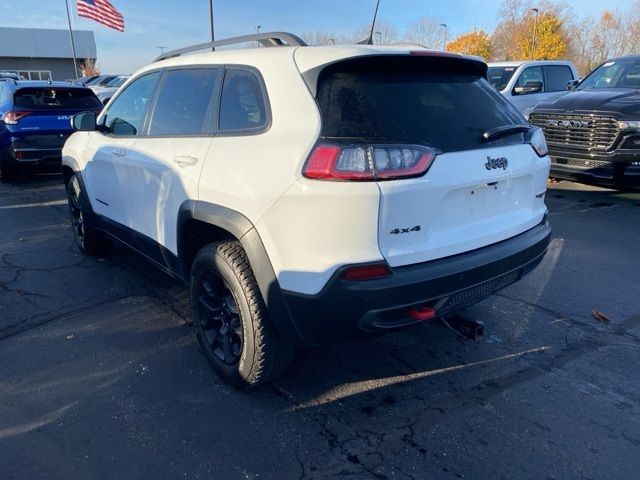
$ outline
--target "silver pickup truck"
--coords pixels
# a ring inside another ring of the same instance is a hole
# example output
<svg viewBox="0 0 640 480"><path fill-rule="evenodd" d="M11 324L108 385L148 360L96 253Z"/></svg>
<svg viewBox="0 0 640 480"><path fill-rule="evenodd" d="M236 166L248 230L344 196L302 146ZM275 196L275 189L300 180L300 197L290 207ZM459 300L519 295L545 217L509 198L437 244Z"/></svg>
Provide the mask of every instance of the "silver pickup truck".
<svg viewBox="0 0 640 480"><path fill-rule="evenodd" d="M510 62L489 63L488 76L489 82L521 112L526 115L540 102L556 98L566 93L569 83L579 78L577 71L573 63L566 61L516 61Z"/></svg>

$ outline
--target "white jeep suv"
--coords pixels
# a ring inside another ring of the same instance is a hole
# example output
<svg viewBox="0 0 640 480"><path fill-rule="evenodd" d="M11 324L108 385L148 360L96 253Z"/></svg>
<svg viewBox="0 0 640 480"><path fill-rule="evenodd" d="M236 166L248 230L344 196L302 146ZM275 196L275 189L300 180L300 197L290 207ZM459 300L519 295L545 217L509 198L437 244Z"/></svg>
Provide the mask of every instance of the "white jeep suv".
<svg viewBox="0 0 640 480"><path fill-rule="evenodd" d="M62 160L73 228L80 248L88 254L104 255L112 239L122 242L189 286L192 314L199 342L212 367L225 381L238 386L253 386L275 378L288 365L295 345L334 342L445 317L520 279L543 259L550 237L544 200L549 164L543 133L531 125L486 81L487 65L478 59L413 47L345 46L308 47L298 37L280 32L218 42L212 46L257 41L275 48L248 48L211 51L212 43L168 53L132 76L98 117L88 111L72 119L77 132L65 143Z"/></svg>

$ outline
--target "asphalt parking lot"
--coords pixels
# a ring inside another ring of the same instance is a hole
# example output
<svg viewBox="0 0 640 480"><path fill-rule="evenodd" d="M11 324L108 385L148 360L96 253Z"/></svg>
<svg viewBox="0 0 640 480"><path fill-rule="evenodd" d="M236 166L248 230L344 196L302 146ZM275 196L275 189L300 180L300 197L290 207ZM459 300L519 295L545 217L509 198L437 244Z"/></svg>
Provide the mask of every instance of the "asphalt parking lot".
<svg viewBox="0 0 640 480"><path fill-rule="evenodd" d="M548 257L528 278L469 310L466 316L486 322L488 332L480 342L467 341L436 325L413 328L368 341L300 351L290 371L275 384L250 393L239 393L218 382L199 351L188 320L185 288L121 247L100 261L82 256L73 244L60 176L44 175L13 185L0 184L0 477L4 479L282 478L547 479L637 479L640 457L640 194L624 194L563 182L549 186L548 202L554 235ZM593 318L595 308L611 319L608 324Z"/></svg>

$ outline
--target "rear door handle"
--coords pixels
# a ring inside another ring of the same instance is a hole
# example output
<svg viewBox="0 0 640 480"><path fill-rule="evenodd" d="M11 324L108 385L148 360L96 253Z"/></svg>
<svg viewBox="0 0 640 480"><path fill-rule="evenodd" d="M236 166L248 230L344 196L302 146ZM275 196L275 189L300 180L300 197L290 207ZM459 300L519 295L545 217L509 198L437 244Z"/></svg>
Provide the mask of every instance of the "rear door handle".
<svg viewBox="0 0 640 480"><path fill-rule="evenodd" d="M197 164L198 163L198 159L194 157L190 156L177 156L173 158L174 163L183 168L189 166L193 166Z"/></svg>
<svg viewBox="0 0 640 480"><path fill-rule="evenodd" d="M123 157L126 155L126 151L124 150L118 149L112 151L112 155L118 157Z"/></svg>

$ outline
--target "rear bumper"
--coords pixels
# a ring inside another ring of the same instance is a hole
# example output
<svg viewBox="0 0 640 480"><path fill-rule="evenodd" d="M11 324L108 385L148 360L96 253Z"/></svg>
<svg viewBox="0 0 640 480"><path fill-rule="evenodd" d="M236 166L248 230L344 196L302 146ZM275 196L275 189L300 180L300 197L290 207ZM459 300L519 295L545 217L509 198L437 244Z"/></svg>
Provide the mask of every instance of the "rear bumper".
<svg viewBox="0 0 640 480"><path fill-rule="evenodd" d="M556 149L550 149L550 156L552 160L550 176L555 178L583 183L615 188L624 187L640 187L640 150L619 150L610 152L594 153Z"/></svg>
<svg viewBox="0 0 640 480"><path fill-rule="evenodd" d="M541 224L513 238L470 252L446 258L404 267L392 268L392 276L383 279L355 282L341 280L342 269L338 269L321 293L313 296L284 291L284 296L298 331L304 343L320 344L357 338L368 332L386 331L419 322L408 316L409 309L430 306L435 308L438 317L445 316L479 301L519 279L534 268L543 259L548 247L551 229L546 219Z"/></svg>
<svg viewBox="0 0 640 480"><path fill-rule="evenodd" d="M8 153L9 161L17 166L36 165L54 165L61 166L62 152L62 148L27 148L11 145L8 149Z"/></svg>

